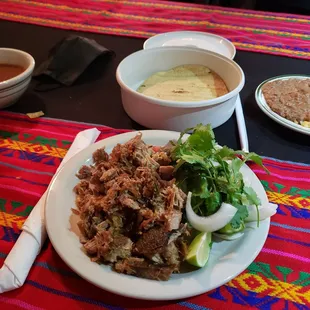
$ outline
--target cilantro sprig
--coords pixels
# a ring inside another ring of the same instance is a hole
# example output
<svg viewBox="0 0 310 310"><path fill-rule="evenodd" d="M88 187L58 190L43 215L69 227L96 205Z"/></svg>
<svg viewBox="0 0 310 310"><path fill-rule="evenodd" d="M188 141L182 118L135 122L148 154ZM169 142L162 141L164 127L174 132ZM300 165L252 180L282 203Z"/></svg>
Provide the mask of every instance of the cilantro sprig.
<svg viewBox="0 0 310 310"><path fill-rule="evenodd" d="M230 203L237 208L237 212L229 224L233 229L237 229L244 225L244 220L248 216L247 205L260 205L260 200L255 191L250 187L245 186L240 168L247 161L252 161L267 170L264 166L260 156L252 152L248 153L241 151L236 151L231 149L226 146L220 147L216 144L214 133L210 125L204 125L200 124L193 128L187 129L181 134L179 139L173 143L172 155L175 165L175 174L178 185L187 193L192 191L192 206L194 211L201 216L208 216L214 214L220 207L222 202ZM190 131L193 133L184 141L183 136Z"/></svg>

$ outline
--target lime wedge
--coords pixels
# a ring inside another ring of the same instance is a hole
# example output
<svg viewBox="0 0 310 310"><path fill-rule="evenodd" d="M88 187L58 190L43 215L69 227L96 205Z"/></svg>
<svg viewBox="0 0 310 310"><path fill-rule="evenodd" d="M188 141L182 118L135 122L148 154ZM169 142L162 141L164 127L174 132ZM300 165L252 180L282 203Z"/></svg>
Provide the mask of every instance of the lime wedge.
<svg viewBox="0 0 310 310"><path fill-rule="evenodd" d="M190 244L188 253L186 257L186 261L190 264L199 267L204 267L208 261L211 247L211 241L212 233L208 232L208 233L204 232L199 234L198 234L194 239L191 244Z"/></svg>

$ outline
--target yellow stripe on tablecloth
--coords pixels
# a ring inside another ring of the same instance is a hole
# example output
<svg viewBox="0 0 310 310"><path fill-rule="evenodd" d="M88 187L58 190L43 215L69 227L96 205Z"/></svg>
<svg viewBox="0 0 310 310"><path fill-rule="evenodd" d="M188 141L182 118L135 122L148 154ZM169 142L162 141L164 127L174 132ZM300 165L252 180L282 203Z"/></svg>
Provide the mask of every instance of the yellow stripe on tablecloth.
<svg viewBox="0 0 310 310"><path fill-rule="evenodd" d="M296 196L280 193L269 191L267 191L267 194L269 201L278 204L282 204L295 207L302 209L305 209L310 210L310 199L300 196Z"/></svg>
<svg viewBox="0 0 310 310"><path fill-rule="evenodd" d="M268 29L259 28L259 29L251 27L237 26L226 24L213 23L205 20L203 21L191 21L172 19L152 17L120 13L116 13L105 10L96 10L76 8L63 5L55 5L47 3L43 3L34 1L18 0L9 0L14 2L31 4L37 6L59 10L66 10L70 12L78 12L96 15L103 15L111 17L123 18L127 20L133 20L153 22L161 22L167 24L173 23L179 25L195 26L199 25L219 28L226 29L243 30L251 32L257 31L268 34L308 39L310 38L310 36L306 34L302 34L296 33L291 32L279 31Z"/></svg>
<svg viewBox="0 0 310 310"><path fill-rule="evenodd" d="M300 286L278 280L267 278L257 274L243 273L226 284L231 287L237 288L241 288L252 292L265 294L279 298L289 300L295 302L299 304L310 304L310 289L306 290L305 287Z"/></svg>
<svg viewBox="0 0 310 310"><path fill-rule="evenodd" d="M65 155L67 151L66 149L53 147L48 145L44 145L34 144L27 142L18 141L7 139L0 139L0 147L11 149L13 150L26 151L31 153L42 154L54 157L63 158Z"/></svg>
<svg viewBox="0 0 310 310"><path fill-rule="evenodd" d="M16 227L21 230L24 223L26 219L26 217L19 216L11 214L10 214L0 211L0 226L3 226L12 228L16 228Z"/></svg>

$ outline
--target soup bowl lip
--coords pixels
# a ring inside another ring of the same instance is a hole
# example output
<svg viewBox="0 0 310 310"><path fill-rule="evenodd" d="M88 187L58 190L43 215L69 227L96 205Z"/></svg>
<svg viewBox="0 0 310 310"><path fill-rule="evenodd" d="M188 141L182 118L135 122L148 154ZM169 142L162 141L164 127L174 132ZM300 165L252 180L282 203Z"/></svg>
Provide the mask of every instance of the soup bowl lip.
<svg viewBox="0 0 310 310"><path fill-rule="evenodd" d="M24 51L18 49L8 48L0 48L0 53L3 51L8 52L14 54L18 54L20 58L26 59L28 61L28 65L23 72L7 80L0 82L0 90L3 91L10 88L16 84L22 83L25 80L30 77L34 69L35 63L35 61L33 57L28 53ZM14 65L14 62L10 64ZM0 59L0 64L2 63Z"/></svg>
<svg viewBox="0 0 310 310"><path fill-rule="evenodd" d="M122 60L118 66L116 72L116 77L117 81L120 86L122 91L126 91L139 98L146 102L156 104L161 106L181 108L194 108L211 106L221 104L227 101L237 95L242 89L245 83L245 78L244 73L241 67L233 60L214 52L196 48L175 46L177 47L172 47L162 47L147 49L140 50L129 55ZM125 62L137 55L142 54L148 55L147 54L168 52L171 51L184 51L200 53L214 57L218 57L224 62L228 63L236 68L239 74L238 73L239 82L237 86L226 94L216 98L207 100L197 101L180 101L168 100L160 99L148 96L138 92L126 84L122 77L122 68Z"/></svg>

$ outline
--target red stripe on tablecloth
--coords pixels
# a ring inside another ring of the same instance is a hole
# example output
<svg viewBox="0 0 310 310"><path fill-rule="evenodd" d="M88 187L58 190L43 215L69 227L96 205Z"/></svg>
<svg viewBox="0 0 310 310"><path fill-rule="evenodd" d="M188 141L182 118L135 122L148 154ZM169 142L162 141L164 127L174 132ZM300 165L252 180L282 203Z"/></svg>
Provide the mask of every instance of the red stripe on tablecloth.
<svg viewBox="0 0 310 310"><path fill-rule="evenodd" d="M106 1L70 1L50 0L43 3L38 1L7 0L8 5L4 7L3 11L0 16L5 19L26 22L48 26L85 31L129 36L146 37L162 32L178 30L185 30L206 31L224 36L233 41L238 49L302 58L309 58L310 52L309 39L310 19L306 16L228 9L212 6L205 6L180 4L161 1Z"/></svg>

